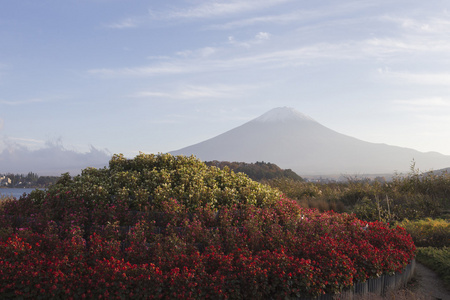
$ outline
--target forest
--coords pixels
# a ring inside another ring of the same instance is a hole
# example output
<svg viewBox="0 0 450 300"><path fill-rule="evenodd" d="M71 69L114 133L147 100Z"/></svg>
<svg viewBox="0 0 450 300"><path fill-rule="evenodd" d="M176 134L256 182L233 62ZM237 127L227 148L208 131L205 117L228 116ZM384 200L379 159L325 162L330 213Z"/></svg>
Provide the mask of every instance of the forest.
<svg viewBox="0 0 450 300"><path fill-rule="evenodd" d="M0 174L0 186L4 187L15 188L43 188L48 187L53 184L57 182L60 176L39 176L38 174L31 172L27 174L14 174L10 173L6 174Z"/></svg>

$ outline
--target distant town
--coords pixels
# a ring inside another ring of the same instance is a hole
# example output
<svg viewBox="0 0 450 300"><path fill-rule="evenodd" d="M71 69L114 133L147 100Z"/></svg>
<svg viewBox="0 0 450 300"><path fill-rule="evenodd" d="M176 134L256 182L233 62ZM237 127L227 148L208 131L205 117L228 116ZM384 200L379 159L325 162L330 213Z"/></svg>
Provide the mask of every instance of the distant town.
<svg viewBox="0 0 450 300"><path fill-rule="evenodd" d="M58 176L39 176L38 174L31 172L27 174L0 174L0 188L45 188L57 182L60 177Z"/></svg>

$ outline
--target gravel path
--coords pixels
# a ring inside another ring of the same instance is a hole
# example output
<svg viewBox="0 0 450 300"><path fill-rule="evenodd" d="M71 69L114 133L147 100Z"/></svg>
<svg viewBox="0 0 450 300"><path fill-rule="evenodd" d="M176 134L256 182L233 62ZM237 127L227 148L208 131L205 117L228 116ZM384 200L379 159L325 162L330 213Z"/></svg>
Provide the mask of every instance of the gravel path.
<svg viewBox="0 0 450 300"><path fill-rule="evenodd" d="M450 292L444 288L443 282L439 278L434 272L423 265L416 262L416 276L418 285L417 289L425 295L429 295L433 299L450 300Z"/></svg>

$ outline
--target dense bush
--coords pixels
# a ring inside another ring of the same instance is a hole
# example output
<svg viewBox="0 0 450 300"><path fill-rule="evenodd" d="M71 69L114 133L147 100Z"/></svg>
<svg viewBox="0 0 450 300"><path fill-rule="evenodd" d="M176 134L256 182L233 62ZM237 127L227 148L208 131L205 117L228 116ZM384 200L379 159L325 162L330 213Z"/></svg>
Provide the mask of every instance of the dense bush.
<svg viewBox="0 0 450 300"><path fill-rule="evenodd" d="M125 211L135 217L133 227L119 226L120 221L86 227L81 209L67 214L58 222L49 219L48 211L41 211L26 198L5 205L1 217L3 231L0 235L0 297L19 295L32 298L39 294L48 297L104 297L114 298L133 294L137 297L154 296L193 298L250 298L254 299L281 298L293 298L303 295L313 296L325 293L337 293L353 284L383 274L401 271L413 258L415 249L410 236L400 227L392 229L380 222L363 222L348 214L324 213L300 208L294 201L280 200L269 207L260 208L250 205L226 207L216 211L209 206L196 208L190 213L184 205L174 200L166 202L158 213L148 213L136 217L133 212ZM102 213L93 217L94 224L100 224ZM12 217L21 213L22 223ZM82 202L73 201L73 207L82 206Z"/></svg>
<svg viewBox="0 0 450 300"><path fill-rule="evenodd" d="M207 167L194 158L160 155L156 156L140 155L131 161L119 156L114 156L108 169L87 169L78 177L63 176L57 185L44 192L35 191L30 196L4 202L0 208L0 298L97 298L120 299L126 298L241 299L293 299L302 296L315 296L326 293L334 294L352 286L355 282L401 271L414 258L415 247L409 234L400 227L391 228L385 223L361 221L351 214L321 213L316 210L302 208L294 201L282 198L277 191L252 181L244 175Z"/></svg>
<svg viewBox="0 0 450 300"><path fill-rule="evenodd" d="M421 247L450 247L450 222L447 220L426 218L428 219L413 221L407 220L397 223L397 225L404 228L410 234L413 239L416 246Z"/></svg>
<svg viewBox="0 0 450 300"><path fill-rule="evenodd" d="M356 214L358 218L370 221L378 220L385 222L391 222L400 221L404 219L415 220L426 218L435 218L443 216L445 212L450 210L450 174L445 173L438 175L431 173L420 174L413 172L405 176L397 176L392 181L386 182L363 180L351 180L344 182L323 184L323 183L300 182L287 179L274 179L267 182L271 187L279 189L288 197L295 200L304 207L317 208L322 211L330 210L352 212Z"/></svg>
<svg viewBox="0 0 450 300"><path fill-rule="evenodd" d="M147 210L152 206L158 207L164 202L171 198L175 198L189 209L207 205L214 207L229 206L236 204L252 204L260 206L275 199L281 194L277 191L250 179L245 175L228 170L224 170L214 167L209 167L194 157L174 156L167 154L153 155L141 154L132 159L127 159L120 155L114 155L110 161L109 168L99 169L90 168L83 170L81 175L71 178L68 174L64 174L57 184L50 187L47 192L53 197L58 197L63 206L66 199L76 197L85 199L85 206L92 207L117 203L138 210ZM41 192L35 190L30 197L35 201L41 202L45 195Z"/></svg>
<svg viewBox="0 0 450 300"><path fill-rule="evenodd" d="M262 181L277 178L291 179L293 180L304 181L300 176L290 169L282 169L275 164L271 163L261 162L252 163L238 162L218 161L208 161L204 163L209 166L214 166L223 169L227 167L235 172L241 172L245 174L250 178L254 180L262 182Z"/></svg>

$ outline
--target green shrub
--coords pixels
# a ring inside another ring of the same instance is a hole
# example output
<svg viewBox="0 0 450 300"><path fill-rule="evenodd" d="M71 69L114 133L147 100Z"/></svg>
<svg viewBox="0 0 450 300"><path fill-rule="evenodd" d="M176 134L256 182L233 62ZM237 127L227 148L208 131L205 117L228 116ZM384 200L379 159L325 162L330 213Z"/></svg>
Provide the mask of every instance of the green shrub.
<svg viewBox="0 0 450 300"><path fill-rule="evenodd" d="M298 175L290 169L282 169L276 165L271 163L261 162L252 163L238 162L218 161L207 161L204 163L208 166L215 166L221 169L227 167L237 173L240 172L244 173L252 179L261 182L268 180L277 178L278 179L291 179L300 181L304 180Z"/></svg>
<svg viewBox="0 0 450 300"><path fill-rule="evenodd" d="M283 192L284 195L290 199L294 200L301 206L305 208L315 208L322 212L332 210L338 212L345 212L345 206L339 197L340 191L340 184L322 184L310 183L292 179L284 178L278 178L264 181L266 184Z"/></svg>
<svg viewBox="0 0 450 300"><path fill-rule="evenodd" d="M445 216L445 212L450 210L450 175L446 173L439 175L431 173L419 174L415 171L406 176L396 176L392 181L388 182L349 179L347 182L321 183L302 182L288 179L277 179L267 180L267 184L282 191L286 196L298 202L301 206L323 210L335 210L355 213L357 217L369 221L395 222L406 219L417 220L429 217L436 218Z"/></svg>

